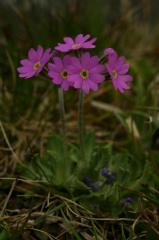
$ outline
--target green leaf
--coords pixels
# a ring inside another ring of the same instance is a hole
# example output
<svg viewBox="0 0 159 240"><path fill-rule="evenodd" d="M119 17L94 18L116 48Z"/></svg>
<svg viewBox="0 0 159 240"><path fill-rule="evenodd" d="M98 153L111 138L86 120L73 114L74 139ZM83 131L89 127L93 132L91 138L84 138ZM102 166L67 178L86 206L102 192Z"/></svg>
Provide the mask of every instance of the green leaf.
<svg viewBox="0 0 159 240"><path fill-rule="evenodd" d="M3 229L0 233L0 240L9 240L9 232L7 230Z"/></svg>
<svg viewBox="0 0 159 240"><path fill-rule="evenodd" d="M86 135L85 140L85 159L87 163L87 166L89 166L90 162L91 162L93 153L95 149L96 143L95 139L95 135L92 133L90 133Z"/></svg>

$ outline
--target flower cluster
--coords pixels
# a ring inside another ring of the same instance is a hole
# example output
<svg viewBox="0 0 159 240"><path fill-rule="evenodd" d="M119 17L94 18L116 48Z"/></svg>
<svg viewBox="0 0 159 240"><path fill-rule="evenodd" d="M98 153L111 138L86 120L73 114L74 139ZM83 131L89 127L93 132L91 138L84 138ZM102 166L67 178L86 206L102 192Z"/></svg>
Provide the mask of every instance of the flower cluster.
<svg viewBox="0 0 159 240"><path fill-rule="evenodd" d="M38 46L37 49L37 51L31 48L28 53L28 59L24 59L19 62L23 65L22 66L17 68L17 70L19 73L19 77L24 78L30 78L34 76L37 76L43 69L46 63L50 60L51 54L51 49L43 50L42 46Z"/></svg>
<svg viewBox="0 0 159 240"><path fill-rule="evenodd" d="M131 205L133 202L133 198L131 197L126 197L122 199L121 202L122 205L127 206Z"/></svg>
<svg viewBox="0 0 159 240"><path fill-rule="evenodd" d="M105 50L105 55L107 56L108 60L107 65L106 63L106 68L108 72L111 77L114 88L118 90L122 93L126 90L130 88L129 82L133 81L132 80L132 76L128 74L127 75L129 68L129 64L126 64L125 61L126 61L124 56L120 56L120 58L115 51L111 48L109 48Z"/></svg>
<svg viewBox="0 0 159 240"><path fill-rule="evenodd" d="M116 172L112 172L109 168L105 167L104 166L101 170L102 177L103 175L105 177L108 184L111 184L115 181L117 176Z"/></svg>
<svg viewBox="0 0 159 240"><path fill-rule="evenodd" d="M102 185L102 182L98 181L94 181L90 176L86 176L83 181L88 188L90 189L94 192L95 192L99 191Z"/></svg>
<svg viewBox="0 0 159 240"><path fill-rule="evenodd" d="M104 59L96 55L92 55L88 50L96 47L94 44L97 38L92 38L89 34L85 35L79 34L73 39L70 37L64 37L64 43L59 43L52 50L48 49L44 50L42 46L38 46L36 50L31 48L28 53L28 58L20 61L22 66L18 67L17 70L19 73L19 77L24 78L30 78L39 75L43 70L47 70L47 76L52 79L52 83L59 86L65 91L72 87L76 89L81 89L86 95L91 91L98 91L99 86L103 81L108 80L107 76L111 79L113 84L114 88L122 93L126 90L130 88L130 83L132 79L131 75L128 74L129 66L126 62L125 57L119 56L114 49L108 48L104 50ZM65 55L61 57L61 53L64 53Z"/></svg>
<svg viewBox="0 0 159 240"><path fill-rule="evenodd" d="M93 178L89 176L86 176L83 180L83 181L88 188L95 192L100 190L102 186L104 186L105 183L109 185L113 185L117 178L117 176L116 172L112 171L108 168L107 167L103 167L100 171L101 175L106 179L103 181L97 181L93 180Z"/></svg>

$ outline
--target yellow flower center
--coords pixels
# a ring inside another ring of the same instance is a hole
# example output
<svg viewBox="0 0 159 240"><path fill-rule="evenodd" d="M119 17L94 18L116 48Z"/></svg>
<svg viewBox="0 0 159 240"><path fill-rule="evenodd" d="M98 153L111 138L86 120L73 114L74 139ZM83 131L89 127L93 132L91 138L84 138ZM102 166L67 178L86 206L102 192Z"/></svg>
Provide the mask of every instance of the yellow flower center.
<svg viewBox="0 0 159 240"><path fill-rule="evenodd" d="M61 74L61 77L66 79L68 76L68 72L66 70L62 70L64 71L61 71L60 76Z"/></svg>
<svg viewBox="0 0 159 240"><path fill-rule="evenodd" d="M35 63L33 67L34 70L37 70L40 66L41 65L40 61L39 61Z"/></svg>
<svg viewBox="0 0 159 240"><path fill-rule="evenodd" d="M84 69L82 71L81 69L80 75L84 80L88 78L89 76L89 74L88 70Z"/></svg>
<svg viewBox="0 0 159 240"><path fill-rule="evenodd" d="M113 78L116 79L118 75L116 70L115 68L112 72Z"/></svg>
<svg viewBox="0 0 159 240"><path fill-rule="evenodd" d="M72 45L72 49L76 49L80 47L82 45L80 43L76 43Z"/></svg>

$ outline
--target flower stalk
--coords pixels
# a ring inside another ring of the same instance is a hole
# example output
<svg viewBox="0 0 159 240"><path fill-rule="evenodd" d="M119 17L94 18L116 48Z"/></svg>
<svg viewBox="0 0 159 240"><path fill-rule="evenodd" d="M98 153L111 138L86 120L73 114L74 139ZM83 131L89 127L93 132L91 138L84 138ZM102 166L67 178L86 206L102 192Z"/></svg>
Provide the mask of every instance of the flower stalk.
<svg viewBox="0 0 159 240"><path fill-rule="evenodd" d="M84 162L85 158L85 151L84 140L85 136L84 121L84 94L82 90L81 90L79 94L79 110L77 111L79 111L78 115L79 113L78 119L79 135L79 139L80 149L81 157Z"/></svg>
<svg viewBox="0 0 159 240"><path fill-rule="evenodd" d="M63 141L63 148L64 154L63 161L63 165L61 169L62 169L62 177L61 181L65 180L64 181L64 182L66 181L68 172L67 155L67 146L66 135L65 118L65 112L64 97L64 93L62 88L60 88L62 87L58 88L59 106L60 117L61 125L61 134Z"/></svg>
<svg viewBox="0 0 159 240"><path fill-rule="evenodd" d="M58 89L59 105L60 116L61 124L61 134L64 138L65 140L66 136L66 132L65 121L65 112L64 99L64 95L63 90L60 86Z"/></svg>

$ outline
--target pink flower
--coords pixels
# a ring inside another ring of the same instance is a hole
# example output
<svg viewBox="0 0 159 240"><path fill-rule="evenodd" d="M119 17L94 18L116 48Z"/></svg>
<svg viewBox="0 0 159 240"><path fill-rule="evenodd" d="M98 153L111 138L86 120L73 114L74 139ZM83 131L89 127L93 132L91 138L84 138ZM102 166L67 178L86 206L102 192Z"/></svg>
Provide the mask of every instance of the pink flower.
<svg viewBox="0 0 159 240"><path fill-rule="evenodd" d="M19 67L18 66L17 70L19 73L19 77L24 78L30 78L34 76L36 76L42 71L44 66L49 60L51 56L51 49L48 49L44 51L42 46L39 45L37 48L37 50L35 50L32 48L29 50L28 55L28 59L24 59L19 62L23 65Z"/></svg>
<svg viewBox="0 0 159 240"><path fill-rule="evenodd" d="M107 56L108 60L107 65L106 63L106 68L108 72L111 77L113 85L115 89L120 91L122 93L126 90L130 88L130 83L132 80L132 76L128 74L127 75L129 68L129 64L126 64L125 61L126 61L125 57L121 56L119 58L117 54L114 49L109 48L105 50L105 55Z"/></svg>
<svg viewBox="0 0 159 240"><path fill-rule="evenodd" d="M59 85L63 88L62 89L66 91L71 85L71 83L67 81L69 74L69 72L67 68L70 63L71 65L71 59L73 58L68 55L65 55L63 59L59 57L53 57L53 63L49 63L48 66L48 76L52 78L52 82L57 85Z"/></svg>
<svg viewBox="0 0 159 240"><path fill-rule="evenodd" d="M99 63L100 59L96 56L90 56L90 53L86 52L81 55L80 59L76 57L72 57L72 64L68 66L69 72L70 70L70 76L69 74L68 79L76 89L82 89L84 93L88 94L90 90L96 91L98 88L99 83L101 83L105 78L103 74L102 74L104 70L104 65Z"/></svg>
<svg viewBox="0 0 159 240"><path fill-rule="evenodd" d="M106 55L108 58L108 60L113 59L113 61L116 57L117 59L117 54L115 50L111 48L108 48L104 50L105 57Z"/></svg>
<svg viewBox="0 0 159 240"><path fill-rule="evenodd" d="M96 38L92 38L90 41L90 37L92 37L88 34L84 36L83 34L78 34L75 38L75 40L71 39L73 38L68 37L64 37L64 43L58 43L58 45L54 48L57 50L61 52L67 52L71 50L77 50L81 48L87 48L85 49L91 48L95 48L95 45L92 44L96 41Z"/></svg>

